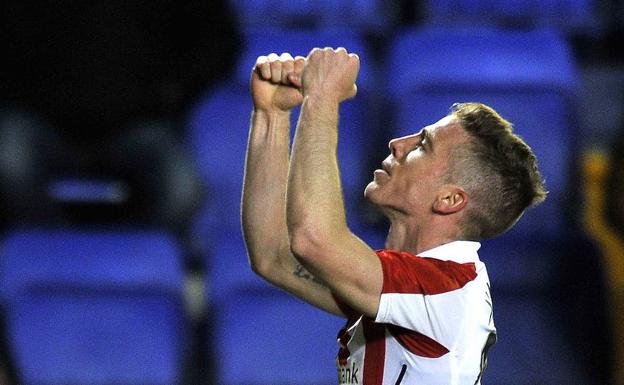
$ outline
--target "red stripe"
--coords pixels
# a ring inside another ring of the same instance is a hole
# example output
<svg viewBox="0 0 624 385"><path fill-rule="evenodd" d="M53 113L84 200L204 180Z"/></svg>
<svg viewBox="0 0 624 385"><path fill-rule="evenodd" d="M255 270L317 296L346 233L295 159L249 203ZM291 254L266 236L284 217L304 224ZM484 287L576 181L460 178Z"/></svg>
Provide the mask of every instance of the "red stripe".
<svg viewBox="0 0 624 385"><path fill-rule="evenodd" d="M448 353L448 349L434 340L420 333L395 325L387 324L386 326L389 332L405 349L418 356L430 358L438 358Z"/></svg>
<svg viewBox="0 0 624 385"><path fill-rule="evenodd" d="M385 356L385 324L375 324L372 320L364 318L362 321L363 323L363 331L366 342L363 375L363 385L382 385L383 381L384 364Z"/></svg>
<svg viewBox="0 0 624 385"><path fill-rule="evenodd" d="M462 264L455 262L415 256L409 253L390 250L382 250L377 252L382 264L384 280L382 292L387 293L421 294L434 295L459 289L477 277L475 264L471 262Z"/></svg>
<svg viewBox="0 0 624 385"><path fill-rule="evenodd" d="M347 332L355 323L359 318L354 317L350 317L347 321L344 327L340 330L338 334L337 339L339 343L339 350L337 358L340 365L346 365L351 353L348 349L348 343L352 336Z"/></svg>

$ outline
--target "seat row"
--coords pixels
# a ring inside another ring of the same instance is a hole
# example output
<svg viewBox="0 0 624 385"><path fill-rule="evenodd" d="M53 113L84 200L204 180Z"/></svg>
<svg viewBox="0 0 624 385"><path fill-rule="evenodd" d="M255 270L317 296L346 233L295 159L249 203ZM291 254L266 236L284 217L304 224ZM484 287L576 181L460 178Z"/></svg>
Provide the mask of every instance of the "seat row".
<svg viewBox="0 0 624 385"><path fill-rule="evenodd" d="M387 31L406 19L411 20L419 19L423 23L429 25L510 25L554 27L566 33L573 32L592 32L598 28L598 3L591 0L530 0L520 1L498 0L429 0L410 5L406 2L390 2L379 0L330 0L290 2L286 0L256 0L250 1L228 0L243 26L265 26L269 19L272 25L285 27L302 26L314 26L324 28L331 26L346 26L363 31L375 33Z"/></svg>

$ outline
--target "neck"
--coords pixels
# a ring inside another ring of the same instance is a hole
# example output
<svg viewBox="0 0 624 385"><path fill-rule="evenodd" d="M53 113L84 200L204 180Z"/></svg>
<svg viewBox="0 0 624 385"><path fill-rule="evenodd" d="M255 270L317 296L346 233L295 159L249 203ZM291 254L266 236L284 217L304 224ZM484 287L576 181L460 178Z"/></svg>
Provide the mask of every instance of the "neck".
<svg viewBox="0 0 624 385"><path fill-rule="evenodd" d="M443 244L458 240L456 234L452 235L443 230L450 228L447 224L438 223L435 218L425 221L406 220L406 218L390 218L390 226L387 238L384 246L389 249L408 252L415 255Z"/></svg>

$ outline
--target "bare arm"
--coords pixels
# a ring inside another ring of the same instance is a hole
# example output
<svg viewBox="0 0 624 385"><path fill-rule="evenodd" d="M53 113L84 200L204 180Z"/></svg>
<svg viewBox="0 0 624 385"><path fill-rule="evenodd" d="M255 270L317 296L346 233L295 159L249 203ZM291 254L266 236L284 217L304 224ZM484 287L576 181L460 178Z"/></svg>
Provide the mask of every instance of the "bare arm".
<svg viewBox="0 0 624 385"><path fill-rule="evenodd" d="M277 56L273 54L268 57L260 57L251 76L251 90L254 103L247 153L242 202L242 220L244 236L252 269L263 278L312 304L335 314L342 314L328 289L300 265L291 252L286 224L286 188L289 163L289 137L291 109L301 103L302 95L295 85L303 67L303 58L299 58L295 61L288 55Z"/></svg>
<svg viewBox="0 0 624 385"><path fill-rule="evenodd" d="M298 260L352 308L373 318L377 312L383 279L380 261L372 249L350 232L346 223L340 178L336 154L338 135L337 131L339 102L354 96L356 92L355 81L359 67L359 57L348 53L343 49L335 50L327 49L314 49L308 57L302 77L303 105L296 133L288 184L287 212L288 226L292 249Z"/></svg>

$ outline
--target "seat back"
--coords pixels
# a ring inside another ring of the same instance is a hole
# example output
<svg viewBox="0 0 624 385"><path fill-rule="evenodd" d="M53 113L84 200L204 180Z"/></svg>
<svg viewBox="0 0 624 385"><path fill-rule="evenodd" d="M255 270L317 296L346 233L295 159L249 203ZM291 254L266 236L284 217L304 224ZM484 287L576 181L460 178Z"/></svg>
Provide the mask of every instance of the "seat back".
<svg viewBox="0 0 624 385"><path fill-rule="evenodd" d="M590 33L600 30L597 5L597 1L587 0L470 0L466 1L452 0L427 0L424 5L425 21L432 24L447 25L451 22L455 25L459 24L470 25L501 25L533 27L553 27L565 33L583 32Z"/></svg>
<svg viewBox="0 0 624 385"><path fill-rule="evenodd" d="M286 0L230 0L231 4L243 26L266 26L266 20L270 18L271 24L286 27L317 27L321 29L334 26L343 26L364 31L372 31L387 28L396 17L396 9L390 3L379 0L343 0L339 1L331 0L309 0L293 2Z"/></svg>
<svg viewBox="0 0 624 385"><path fill-rule="evenodd" d="M306 385L329 384L336 381L335 362L338 347L336 341L336 336L344 321L339 318L323 312L277 289L265 286L261 288L243 287L229 292L219 306L216 325L215 346L220 365L219 372L219 384L228 385L260 385L297 384Z"/></svg>
<svg viewBox="0 0 624 385"><path fill-rule="evenodd" d="M186 338L183 301L183 280L179 248L167 233L138 230L104 231L31 229L14 231L6 237L2 254L5 291L7 295L7 319L9 339L13 347L16 364L25 384L42 385L70 384L95 385L128 384L172 385L179 380Z"/></svg>

